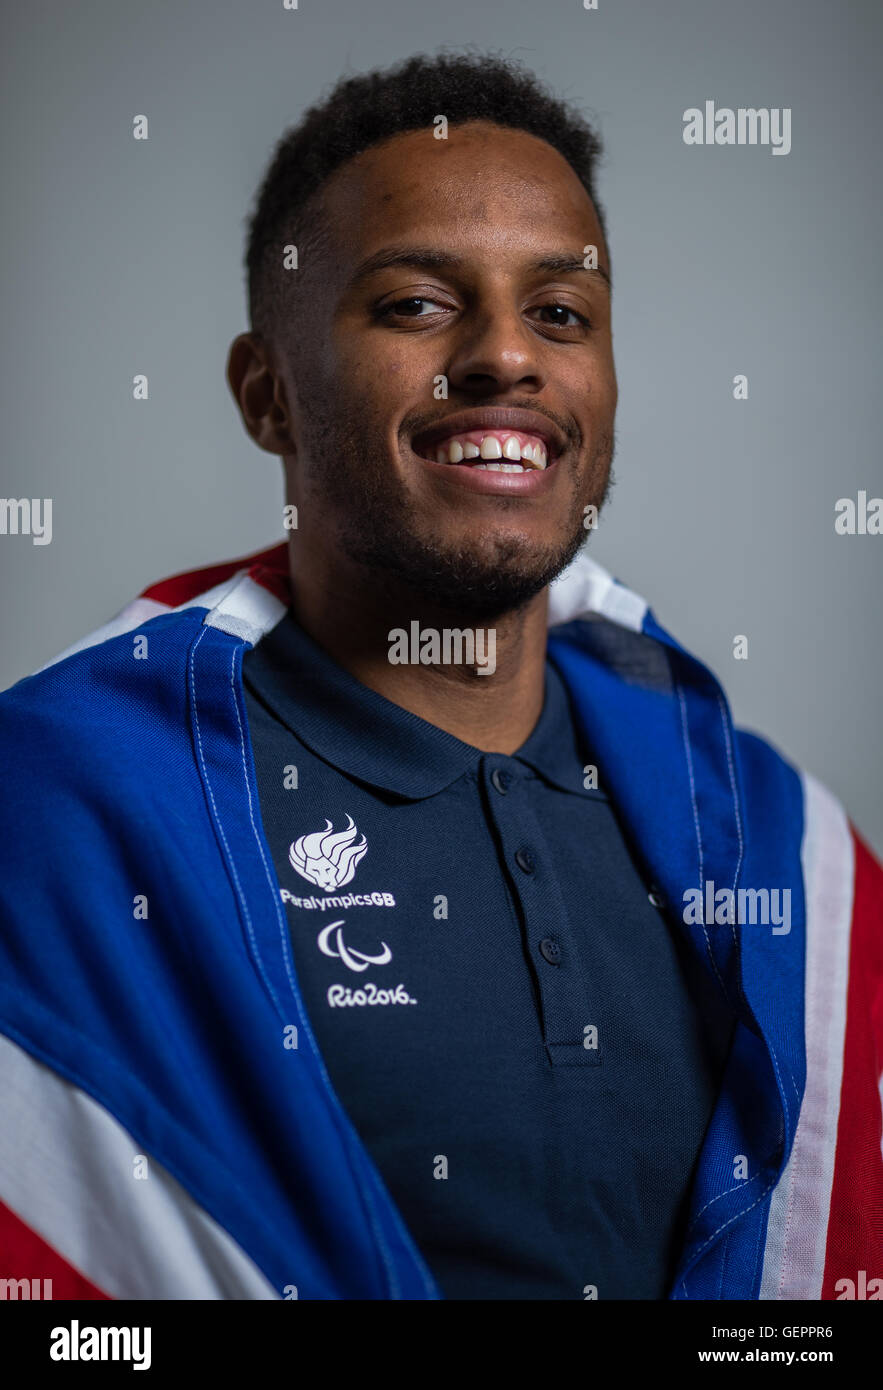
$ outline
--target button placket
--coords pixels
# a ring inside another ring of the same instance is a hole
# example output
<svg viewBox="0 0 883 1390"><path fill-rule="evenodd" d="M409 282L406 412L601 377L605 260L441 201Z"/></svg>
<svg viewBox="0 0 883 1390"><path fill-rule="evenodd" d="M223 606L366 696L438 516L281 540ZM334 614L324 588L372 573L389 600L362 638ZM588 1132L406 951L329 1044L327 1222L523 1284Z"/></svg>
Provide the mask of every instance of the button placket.
<svg viewBox="0 0 883 1390"><path fill-rule="evenodd" d="M485 766L485 779L491 790L488 806L501 840L504 857L510 867L507 886L514 894L524 947L539 990L544 1041L549 1059L556 1065L599 1066L602 1049L585 1045L586 1034L600 1025L596 1010L589 1001L563 899L555 875L553 858L528 799L527 787L522 777L497 764Z"/></svg>

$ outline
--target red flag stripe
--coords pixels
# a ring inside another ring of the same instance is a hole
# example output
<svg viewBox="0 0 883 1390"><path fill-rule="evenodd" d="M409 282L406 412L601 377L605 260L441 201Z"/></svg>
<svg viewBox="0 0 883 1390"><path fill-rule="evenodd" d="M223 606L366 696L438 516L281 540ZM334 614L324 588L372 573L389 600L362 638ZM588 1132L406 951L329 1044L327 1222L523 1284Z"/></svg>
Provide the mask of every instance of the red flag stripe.
<svg viewBox="0 0 883 1390"><path fill-rule="evenodd" d="M866 1280L883 1279L883 1157L880 1140L883 1129L879 1084L883 1063L883 869L853 828L856 872L842 1088L822 1299L836 1299L847 1291L834 1287L842 1280L850 1279L857 1290L862 1287L861 1270Z"/></svg>
<svg viewBox="0 0 883 1390"><path fill-rule="evenodd" d="M13 1298L34 1298L58 1300L107 1300L111 1298L71 1264L6 1205L0 1201L0 1281L4 1281L2 1297L7 1301ZM13 1295L11 1281L28 1281L28 1292L23 1292L19 1285ZM43 1281L52 1281L49 1286Z"/></svg>
<svg viewBox="0 0 883 1390"><path fill-rule="evenodd" d="M143 591L141 597L150 598L174 608L191 601L240 571L258 567L274 574L287 570L287 542L282 542L274 546L257 552L249 556L194 570L183 572L152 585ZM256 573L255 578L262 582Z"/></svg>

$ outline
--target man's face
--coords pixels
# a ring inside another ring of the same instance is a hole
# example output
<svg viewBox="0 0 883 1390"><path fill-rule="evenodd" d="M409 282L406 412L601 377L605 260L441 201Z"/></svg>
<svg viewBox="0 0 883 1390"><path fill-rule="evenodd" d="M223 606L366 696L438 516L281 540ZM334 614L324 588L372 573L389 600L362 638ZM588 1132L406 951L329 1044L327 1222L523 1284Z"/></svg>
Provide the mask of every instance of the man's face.
<svg viewBox="0 0 883 1390"><path fill-rule="evenodd" d="M607 255L598 218L588 195L564 158L534 136L481 122L450 128L447 141L421 130L394 137L342 166L323 189L323 221L331 235L315 264L301 265L297 318L273 347L292 413L296 454L286 457L289 497L299 508L298 547L326 555L336 547L343 567L356 563L381 585L390 582L461 613L496 616L532 599L573 557L585 537L584 508L602 504L609 478L617 391L612 351ZM583 268L588 246L597 246L599 270Z"/></svg>

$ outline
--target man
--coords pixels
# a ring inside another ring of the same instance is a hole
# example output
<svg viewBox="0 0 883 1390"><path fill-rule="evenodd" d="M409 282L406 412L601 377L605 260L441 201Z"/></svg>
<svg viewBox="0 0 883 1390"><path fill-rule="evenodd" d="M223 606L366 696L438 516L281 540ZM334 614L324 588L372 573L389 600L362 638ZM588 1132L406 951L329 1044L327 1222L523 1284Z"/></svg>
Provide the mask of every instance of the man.
<svg viewBox="0 0 883 1390"><path fill-rule="evenodd" d="M436 58L346 81L281 141L256 203L247 252L251 329L232 344L227 376L250 438L284 461L290 545L152 587L104 630L4 696L3 964L0 976L1 1194L5 1262L18 1277L53 1277L56 1297L601 1299L834 1298L859 1269L883 1277L881 871L831 795L755 737L736 731L717 680L661 628L645 604L580 549L608 492L617 390L611 341L609 249L593 184L599 144L581 119L514 66L489 59Z"/></svg>

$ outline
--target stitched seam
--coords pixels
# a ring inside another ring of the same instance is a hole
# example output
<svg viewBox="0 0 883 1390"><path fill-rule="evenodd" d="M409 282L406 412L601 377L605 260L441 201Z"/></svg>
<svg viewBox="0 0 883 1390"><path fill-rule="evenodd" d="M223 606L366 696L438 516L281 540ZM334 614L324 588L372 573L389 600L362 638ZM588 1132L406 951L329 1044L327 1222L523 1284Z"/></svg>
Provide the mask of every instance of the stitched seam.
<svg viewBox="0 0 883 1390"><path fill-rule="evenodd" d="M670 657L667 653L680 706L682 734L686 753L692 806L699 858L700 890L704 893L704 865L693 764L685 697L681 685L676 676ZM735 881L737 886L744 855L744 840L739 809L731 742L719 691L717 697L724 730L729 780L733 796L739 849ZM776 1178L757 1200L747 1208L737 1213L710 1235L694 1254L696 1258L716 1236L736 1219L750 1211L762 1200L775 1184ZM710 959L724 995L729 1001L729 995L720 973L712 948L703 911L703 930ZM769 1047L780 1088L782 1084L774 1047ZM732 924L734 943L737 942L735 924ZM793 1079L789 1074L789 1078L796 1092ZM686 1296L686 1280L682 1284ZM711 1206L717 1198L705 1205Z"/></svg>
<svg viewBox="0 0 883 1390"><path fill-rule="evenodd" d="M725 708L719 691L717 698L725 740L728 771L733 798L734 810L739 848L739 856L735 873L733 889L734 895L739 881L744 854L744 843L735 774L734 762L729 729L727 724ZM734 947L738 950L738 941L736 931L736 923L732 922L732 927Z"/></svg>
<svg viewBox="0 0 883 1390"><path fill-rule="evenodd" d="M735 1214L714 1231L707 1239L694 1253L693 1259L697 1258L709 1243L723 1230L735 1220L753 1210L772 1188L775 1184L775 1178L772 1183L767 1187L758 1199L748 1207Z"/></svg>
<svg viewBox="0 0 883 1390"><path fill-rule="evenodd" d="M778 1295L780 1299L784 1297L784 1289L788 1259L787 1252L792 1221L797 1177L797 1162L792 1162L789 1182L787 1211L782 1243L782 1259ZM792 1157L796 1153L800 1131L800 1119L798 1121L792 1152Z"/></svg>
<svg viewBox="0 0 883 1390"><path fill-rule="evenodd" d="M796 1097L798 1114L801 1106L801 1098L792 1071L783 1058L783 1065L787 1073ZM773 1050L771 1044L771 1051Z"/></svg>
<svg viewBox="0 0 883 1390"><path fill-rule="evenodd" d="M670 658L668 658L673 681L677 691L681 715L681 726L687 762L692 807L699 859L699 877L700 893L704 896L705 881L704 876L704 861L691 748L687 718L686 703L682 688L674 673ZM729 995L715 960L707 927L703 901L702 926L709 957L725 998L729 1001Z"/></svg>
<svg viewBox="0 0 883 1390"><path fill-rule="evenodd" d="M722 1301L722 1294L725 1264L726 1264L726 1253L730 1237L726 1237L722 1244L720 1256L719 1275L717 1294L717 1301Z"/></svg>
<svg viewBox="0 0 883 1390"><path fill-rule="evenodd" d="M697 1212L693 1220L687 1233L687 1240L692 1232L701 1214L717 1202L733 1192L743 1189L758 1179L762 1174L756 1173L753 1177L736 1184L732 1187L714 1197L704 1204Z"/></svg>
<svg viewBox="0 0 883 1390"><path fill-rule="evenodd" d="M752 1277L752 1291L757 1289L759 1296L758 1266L762 1252L763 1252L765 1243L759 1233L756 1242L756 1250L755 1259ZM757 1296L752 1292L752 1298Z"/></svg>
<svg viewBox="0 0 883 1390"><path fill-rule="evenodd" d="M769 1050L773 1063L776 1076L779 1086L780 1092L784 1091L781 1074L779 1068L776 1052L772 1042L768 1042ZM791 1080L792 1087L794 1087L794 1082L789 1071L789 1080Z"/></svg>
<svg viewBox="0 0 883 1390"><path fill-rule="evenodd" d="M739 880L744 854L744 842L739 805L732 746L725 708L719 691L717 697L725 739L728 769L733 798L739 848L739 856L734 883L734 895ZM799 1108L800 1096L790 1066L787 1071ZM738 950L736 935L736 924L733 922L733 938ZM770 1051L775 1060L775 1051L771 1042L769 1043Z"/></svg>
<svg viewBox="0 0 883 1390"><path fill-rule="evenodd" d="M189 664L189 682L193 707L198 756L203 775L204 784L207 788L215 818L223 843L229 867L233 877L237 893L246 923L246 928L264 985L273 1001L280 1018L284 1022L280 1001L264 971L253 930L253 926L237 871L217 808L204 757L200 730L194 676L194 662L196 649L208 629L203 625L191 649Z"/></svg>
<svg viewBox="0 0 883 1390"><path fill-rule="evenodd" d="M704 862L700 824L698 814L698 809L691 747L687 719L686 703L682 687L672 672L679 700L682 734L686 754L691 798L691 804L696 835L698 854L699 882L700 888L704 888Z"/></svg>

